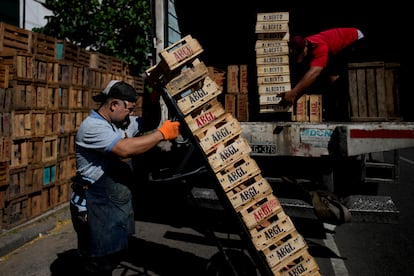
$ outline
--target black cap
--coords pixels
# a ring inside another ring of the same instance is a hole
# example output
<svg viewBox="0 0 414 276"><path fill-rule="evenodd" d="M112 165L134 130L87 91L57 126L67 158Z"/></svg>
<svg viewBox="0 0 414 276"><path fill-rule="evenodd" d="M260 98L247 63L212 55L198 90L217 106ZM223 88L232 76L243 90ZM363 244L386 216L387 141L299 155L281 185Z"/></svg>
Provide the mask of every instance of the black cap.
<svg viewBox="0 0 414 276"><path fill-rule="evenodd" d="M110 98L128 101L129 102L136 102L138 99L138 95L135 89L129 84L125 82L117 80L111 80L103 91L96 95L92 97L95 102L101 102L101 103L106 101L106 99Z"/></svg>

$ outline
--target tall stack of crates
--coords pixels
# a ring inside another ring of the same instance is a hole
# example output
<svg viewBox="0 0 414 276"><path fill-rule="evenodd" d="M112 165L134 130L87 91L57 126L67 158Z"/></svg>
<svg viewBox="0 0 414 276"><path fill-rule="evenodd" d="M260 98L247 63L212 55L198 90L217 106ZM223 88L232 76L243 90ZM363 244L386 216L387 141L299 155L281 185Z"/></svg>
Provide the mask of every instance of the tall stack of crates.
<svg viewBox="0 0 414 276"><path fill-rule="evenodd" d="M257 35L256 48L257 81L259 98L259 113L287 112L291 112L290 108L279 105L281 99L279 93L291 90L291 86L289 62L289 12L274 12L272 13L258 13L255 31Z"/></svg>
<svg viewBox="0 0 414 276"><path fill-rule="evenodd" d="M249 112L248 89L248 68L246 64L242 64L238 65L227 65L227 88L225 92L224 99L225 110L233 115L240 121L249 121Z"/></svg>
<svg viewBox="0 0 414 276"><path fill-rule="evenodd" d="M250 157L251 149L246 139L241 136L242 130L240 123L231 113L226 111L217 98L222 92L222 88L218 85L208 76L207 69L197 57L204 51L197 40L188 35L169 47L160 52L161 61L146 71L149 81L155 85L163 87L168 98L176 108L177 113L184 127L194 136L192 140L204 156L211 173L216 181L213 188L220 194L219 198L227 200L223 205L233 209L234 214L243 226L241 231L248 240L250 254L259 258L264 267L259 267L271 275L320 275L317 263L309 253L304 239L297 231L289 216L285 213L278 199L274 194L272 188L265 178L261 175L261 171L254 159Z"/></svg>
<svg viewBox="0 0 414 276"><path fill-rule="evenodd" d="M132 84L139 92L143 92L143 77L133 77L126 74L126 67L119 59L87 51L65 41L61 41L45 35L32 32L4 23L0 23L0 170L0 229L9 229L37 216L69 200L70 196L70 179L75 173L75 138L76 132L82 121L95 106L91 99L92 95L101 91L111 79L125 80Z"/></svg>

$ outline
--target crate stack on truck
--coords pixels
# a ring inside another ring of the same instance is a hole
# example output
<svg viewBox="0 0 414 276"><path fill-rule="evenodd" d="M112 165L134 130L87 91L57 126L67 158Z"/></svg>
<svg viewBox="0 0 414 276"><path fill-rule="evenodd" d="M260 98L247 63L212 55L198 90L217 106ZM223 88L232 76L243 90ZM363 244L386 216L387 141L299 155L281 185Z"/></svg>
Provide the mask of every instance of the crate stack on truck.
<svg viewBox="0 0 414 276"><path fill-rule="evenodd" d="M222 92L222 88L209 77L207 68L198 56L204 51L197 40L188 35L160 52L160 62L150 68L146 72L149 82L159 89L163 89L167 104L176 110L174 116L180 119L184 132L204 157L206 165L213 177L215 183L211 183L212 187L218 194L225 208L229 208L231 212L239 222L241 236L247 239L249 253L256 258L256 262L263 275L320 275L317 263L309 253L307 244L283 209L267 180L261 175L261 171L256 163L250 156L251 148L245 139L240 136L242 129L238 120L230 113L225 110L217 98Z"/></svg>
<svg viewBox="0 0 414 276"><path fill-rule="evenodd" d="M0 198L0 229L10 229L46 212L68 201L70 197L70 179L75 173L75 147L74 142L77 129L81 122L95 105L91 99L92 95L100 92L110 79L118 79L127 81L139 91L143 92L143 78L130 76L128 66L120 59L85 50L69 42L23 29L4 23L0 23Z"/></svg>

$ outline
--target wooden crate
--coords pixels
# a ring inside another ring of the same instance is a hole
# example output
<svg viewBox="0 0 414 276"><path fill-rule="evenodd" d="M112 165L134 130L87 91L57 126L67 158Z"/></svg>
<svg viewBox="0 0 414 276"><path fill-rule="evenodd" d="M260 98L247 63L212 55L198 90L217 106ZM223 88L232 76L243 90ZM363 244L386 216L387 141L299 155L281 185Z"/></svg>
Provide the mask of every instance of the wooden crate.
<svg viewBox="0 0 414 276"><path fill-rule="evenodd" d="M170 95L173 96L203 82L208 73L207 67L197 59L191 64L193 65L182 70L180 74L169 81L165 86L165 87Z"/></svg>
<svg viewBox="0 0 414 276"><path fill-rule="evenodd" d="M31 112L29 111L13 111L11 114L11 120L12 124L11 133L13 139L30 138L32 135L32 127Z"/></svg>
<svg viewBox="0 0 414 276"><path fill-rule="evenodd" d="M28 157L29 149L28 149L30 142L26 139L14 139L12 142L11 146L10 169L18 168L23 167L28 165Z"/></svg>
<svg viewBox="0 0 414 276"><path fill-rule="evenodd" d="M10 24L5 23L0 21L0 52L9 50L16 51L20 51L30 53L31 51L30 47L32 38L32 32L24 29L19 28Z"/></svg>
<svg viewBox="0 0 414 276"><path fill-rule="evenodd" d="M236 94L239 93L239 65L228 65L227 68L227 88L226 92L228 93L232 93Z"/></svg>
<svg viewBox="0 0 414 276"><path fill-rule="evenodd" d="M284 74L286 75L276 75L258 76L257 80L258 84L259 85L275 84L286 83L290 83L290 75L288 74Z"/></svg>
<svg viewBox="0 0 414 276"><path fill-rule="evenodd" d="M303 237L295 230L294 230L287 233L277 241L266 248L262 250L270 267L272 268L276 266L282 266L287 265L290 261L290 257L294 254L298 252L302 249L307 249L307 245Z"/></svg>
<svg viewBox="0 0 414 276"><path fill-rule="evenodd" d="M111 64L110 63L111 60L109 56L103 54L98 52L94 52L90 54L90 60L89 67L95 69L100 69L105 71L109 71L110 69Z"/></svg>
<svg viewBox="0 0 414 276"><path fill-rule="evenodd" d="M288 75L290 74L290 70L289 65L257 65L257 74L258 76L277 75Z"/></svg>
<svg viewBox="0 0 414 276"><path fill-rule="evenodd" d="M42 156L42 162L46 162L55 161L57 160L57 149L58 141L57 136L53 135L54 136L47 136L43 138L43 144L42 149L43 147Z"/></svg>
<svg viewBox="0 0 414 276"><path fill-rule="evenodd" d="M45 135L46 133L46 115L45 111L39 111L32 111L31 113L32 121L31 123L32 129L31 133L32 137L40 137Z"/></svg>
<svg viewBox="0 0 414 276"><path fill-rule="evenodd" d="M26 193L26 184L28 181L28 170L27 166L16 169L10 169L9 171L8 180L8 184L6 192L6 200L10 201L21 196L24 196Z"/></svg>
<svg viewBox="0 0 414 276"><path fill-rule="evenodd" d="M244 122L249 121L249 107L248 94L239 94L237 95L236 110L236 115L237 119L241 122Z"/></svg>
<svg viewBox="0 0 414 276"><path fill-rule="evenodd" d="M33 77L35 69L34 60L33 55L29 53L23 52L11 52L13 53L8 52L2 53L0 52L1 61L3 65L8 66L9 75L8 76L8 81L14 80L33 81Z"/></svg>
<svg viewBox="0 0 414 276"><path fill-rule="evenodd" d="M272 267L272 271L276 276L305 275L318 275L319 267L314 258L311 256L306 248L303 248L283 261L283 264Z"/></svg>
<svg viewBox="0 0 414 276"><path fill-rule="evenodd" d="M268 22L262 21L258 21L256 24L255 28L255 32L258 33L287 33L289 30L289 26L288 21L266 21Z"/></svg>
<svg viewBox="0 0 414 276"><path fill-rule="evenodd" d="M212 122L221 116L225 111L221 103L217 99L213 99L213 100L203 105L199 108L195 110L185 117L185 121L192 132L197 131L202 128L208 126L208 124Z"/></svg>
<svg viewBox="0 0 414 276"><path fill-rule="evenodd" d="M9 166L8 161L0 161L0 187L3 187L8 185ZM0 160L2 160L1 157ZM1 153L1 148L0 151ZM0 207L1 209L1 204ZM3 140L2 138L1 140Z"/></svg>
<svg viewBox="0 0 414 276"><path fill-rule="evenodd" d="M259 198L248 204L239 212L247 228L251 230L259 225L264 221L265 221L279 212L283 210L278 199L272 194L270 194L262 198Z"/></svg>
<svg viewBox="0 0 414 276"><path fill-rule="evenodd" d="M71 83L71 79L72 67L73 63L60 61L59 64L58 77L58 81L59 85L70 85Z"/></svg>
<svg viewBox="0 0 414 276"><path fill-rule="evenodd" d="M13 111L12 104L13 90L13 88L0 88L0 113L6 113L11 111L12 109Z"/></svg>
<svg viewBox="0 0 414 276"><path fill-rule="evenodd" d="M55 111L51 110L53 111L46 111L46 120L45 135L56 135L60 133L61 131L60 127L59 122L60 117L59 112Z"/></svg>
<svg viewBox="0 0 414 276"><path fill-rule="evenodd" d="M200 54L204 51L201 46L197 40L191 37L191 35L188 35L161 51L159 55L166 64L169 70L172 71L181 66L190 62L196 58Z"/></svg>
<svg viewBox="0 0 414 276"><path fill-rule="evenodd" d="M263 178L260 174L238 185L226 193L232 205L237 212L241 211L242 208L254 200L270 195L273 191L270 185L265 178Z"/></svg>
<svg viewBox="0 0 414 276"><path fill-rule="evenodd" d="M241 133L242 130L240 124L231 114L226 113L219 118L208 125L208 127L194 133L194 134L198 140L201 147L207 155L211 153L218 144L223 143L232 139Z"/></svg>
<svg viewBox="0 0 414 276"><path fill-rule="evenodd" d="M27 196L22 196L22 197L6 202L3 211L2 221L1 221L3 230L4 229L11 229L27 221L28 217L28 200Z"/></svg>
<svg viewBox="0 0 414 276"><path fill-rule="evenodd" d="M220 90L216 83L207 76L204 81L202 88L192 91L189 93L184 92L180 94L181 98L177 100L177 104L183 114L186 115L208 102L214 98L221 94L222 90Z"/></svg>
<svg viewBox="0 0 414 276"><path fill-rule="evenodd" d="M256 64L259 65L275 65L280 64L278 65L285 64L289 64L289 56L287 55L265 55L261 56L257 56L256 59Z"/></svg>
<svg viewBox="0 0 414 276"><path fill-rule="evenodd" d="M55 56L57 60L75 63L77 63L80 49L78 46L70 42L63 40L58 40L57 39L55 48L56 50ZM88 66L89 64L89 59L88 61Z"/></svg>
<svg viewBox="0 0 414 276"><path fill-rule="evenodd" d="M56 46L56 38L47 35L34 32L32 32L32 43L31 47L32 53L38 56L44 56L50 58L55 58Z"/></svg>
<svg viewBox="0 0 414 276"><path fill-rule="evenodd" d="M256 55L257 57L274 55L276 56L281 55L288 56L289 52L289 48L288 43L287 41L280 40L257 40L255 48Z"/></svg>
<svg viewBox="0 0 414 276"><path fill-rule="evenodd" d="M258 91L259 95L261 95L286 92L291 90L291 83L287 82L288 83L280 83L266 84L262 84L258 85Z"/></svg>
<svg viewBox="0 0 414 276"><path fill-rule="evenodd" d="M6 64L1 64L1 57L0 60L0 89L8 88L9 86L9 66L5 65Z"/></svg>
<svg viewBox="0 0 414 276"><path fill-rule="evenodd" d="M289 19L289 12L272 12L268 13L257 13L257 17L256 21L259 22L264 22L283 21L288 21Z"/></svg>
<svg viewBox="0 0 414 276"><path fill-rule="evenodd" d="M239 137L235 137L235 138L226 142L221 143L216 146L214 150L208 157L208 161L212 169L216 173L228 166L232 163L247 155L252 151L246 139Z"/></svg>
<svg viewBox="0 0 414 276"><path fill-rule="evenodd" d="M349 89L351 117L351 121L375 121L400 120L401 114L401 107L399 87L399 64L394 63L376 62L370 62L366 63L352 63L348 64Z"/></svg>
<svg viewBox="0 0 414 276"><path fill-rule="evenodd" d="M42 214L41 203L41 193L37 192L39 193L34 193L29 195L28 198L28 218L31 219L36 217Z"/></svg>
<svg viewBox="0 0 414 276"><path fill-rule="evenodd" d="M246 181L250 178L260 174L260 169L254 159L246 155L244 157L229 165L225 168L216 174L216 176L224 191L227 192L242 183Z"/></svg>
<svg viewBox="0 0 414 276"><path fill-rule="evenodd" d="M239 93L242 94L248 94L248 67L246 64L242 64L240 65L239 66Z"/></svg>
<svg viewBox="0 0 414 276"><path fill-rule="evenodd" d="M259 224L250 230L250 234L253 242L255 246L258 250L262 250L277 241L287 233L289 233L296 229L293 223L283 210L280 210L267 219L263 221Z"/></svg>

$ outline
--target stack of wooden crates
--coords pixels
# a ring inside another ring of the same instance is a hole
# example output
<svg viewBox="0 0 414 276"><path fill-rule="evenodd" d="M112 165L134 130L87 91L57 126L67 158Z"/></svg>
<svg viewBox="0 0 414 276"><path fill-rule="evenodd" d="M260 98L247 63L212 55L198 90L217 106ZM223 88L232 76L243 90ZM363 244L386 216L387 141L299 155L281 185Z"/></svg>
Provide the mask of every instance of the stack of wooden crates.
<svg viewBox="0 0 414 276"><path fill-rule="evenodd" d="M134 86L138 92L143 92L143 78L130 76L127 64L118 59L95 52L89 52L71 43L33 32L0 22L0 192L0 229L10 229L68 201L70 197L70 179L75 173L75 150L74 143L76 132L81 122L89 113L91 109L96 107L91 98L95 94L100 92L111 79L124 80Z"/></svg>
<svg viewBox="0 0 414 276"><path fill-rule="evenodd" d="M246 139L241 137L242 129L238 120L230 113L225 110L217 98L222 92L222 88L218 85L208 75L208 71L203 62L198 59L203 50L197 40L189 35L160 52L161 61L146 71L149 81L157 86L163 86L171 99L177 107L177 112L184 125L193 136L195 142L206 159L206 165L211 168L211 172L218 182L212 187L229 202L224 202L222 206L231 206L235 214L244 226L241 230L249 240L252 245L251 253L261 256L272 275L320 275L318 265L308 251L306 242L296 229L290 218L284 211L278 199L274 194L272 188L265 178L261 175L261 171L254 159L250 157L251 149Z"/></svg>

